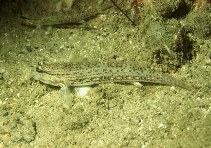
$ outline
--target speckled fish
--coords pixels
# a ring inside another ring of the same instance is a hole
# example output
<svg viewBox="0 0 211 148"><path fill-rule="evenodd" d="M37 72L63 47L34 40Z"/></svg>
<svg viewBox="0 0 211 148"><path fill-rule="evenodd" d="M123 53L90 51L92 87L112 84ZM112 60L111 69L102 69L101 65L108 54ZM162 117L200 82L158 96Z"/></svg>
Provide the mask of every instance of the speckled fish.
<svg viewBox="0 0 211 148"><path fill-rule="evenodd" d="M191 88L188 84L170 76L170 75L157 72L152 70L148 68L138 67L129 64L109 63L104 64L100 63L54 63L50 64L44 64L37 67L37 72L33 75L34 79L50 85L64 87L80 87L89 86L97 84L110 83L126 83L137 84L136 82L152 83L171 86L177 86L185 89L189 89Z"/></svg>

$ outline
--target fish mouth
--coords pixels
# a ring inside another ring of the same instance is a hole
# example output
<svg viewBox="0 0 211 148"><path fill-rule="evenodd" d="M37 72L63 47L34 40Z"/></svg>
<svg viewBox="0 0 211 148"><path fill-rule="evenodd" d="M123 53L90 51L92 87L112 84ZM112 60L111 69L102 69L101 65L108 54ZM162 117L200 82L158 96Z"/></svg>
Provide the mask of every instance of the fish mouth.
<svg viewBox="0 0 211 148"><path fill-rule="evenodd" d="M40 73L45 73L47 72L43 70L42 67L38 66L37 68L36 66L36 71Z"/></svg>

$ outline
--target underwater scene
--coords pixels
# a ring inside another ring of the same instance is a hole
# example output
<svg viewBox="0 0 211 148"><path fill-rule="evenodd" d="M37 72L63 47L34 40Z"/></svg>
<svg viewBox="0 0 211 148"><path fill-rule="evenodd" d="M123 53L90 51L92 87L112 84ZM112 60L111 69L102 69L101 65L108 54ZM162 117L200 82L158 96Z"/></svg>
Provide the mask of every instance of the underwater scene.
<svg viewBox="0 0 211 148"><path fill-rule="evenodd" d="M206 148L211 147L211 0L76 0L0 0L0 148L9 147L34 147L38 148L42 147L61 148L67 147L114 148L122 147L145 148L157 148L161 147L172 148Z"/></svg>

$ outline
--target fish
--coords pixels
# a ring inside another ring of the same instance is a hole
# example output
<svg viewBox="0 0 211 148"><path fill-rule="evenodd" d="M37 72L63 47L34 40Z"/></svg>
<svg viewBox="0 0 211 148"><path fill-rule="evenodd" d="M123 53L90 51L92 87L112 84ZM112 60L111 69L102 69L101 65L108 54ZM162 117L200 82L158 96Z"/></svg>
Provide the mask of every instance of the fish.
<svg viewBox="0 0 211 148"><path fill-rule="evenodd" d="M94 0L90 1L84 0L77 1L79 0L53 0L45 1L39 0L41 1L36 1L20 2L21 15L20 21L22 25L32 27L39 27L46 26L60 28L70 28L75 26L73 25L80 25L89 20L92 18L94 18L99 15L104 13L105 10L112 7L110 1L104 1Z"/></svg>
<svg viewBox="0 0 211 148"><path fill-rule="evenodd" d="M53 63L41 64L37 67L36 72L33 76L34 79L42 82L49 85L58 86L62 88L73 87L81 87L92 86L100 84L111 83L115 83L132 84L136 85L140 83L149 83L161 85L174 86L189 90L193 87L186 82L175 78L168 74L156 71L149 68L145 67L136 66L131 64L119 63L112 62L108 63L92 62L65 62L63 63Z"/></svg>

